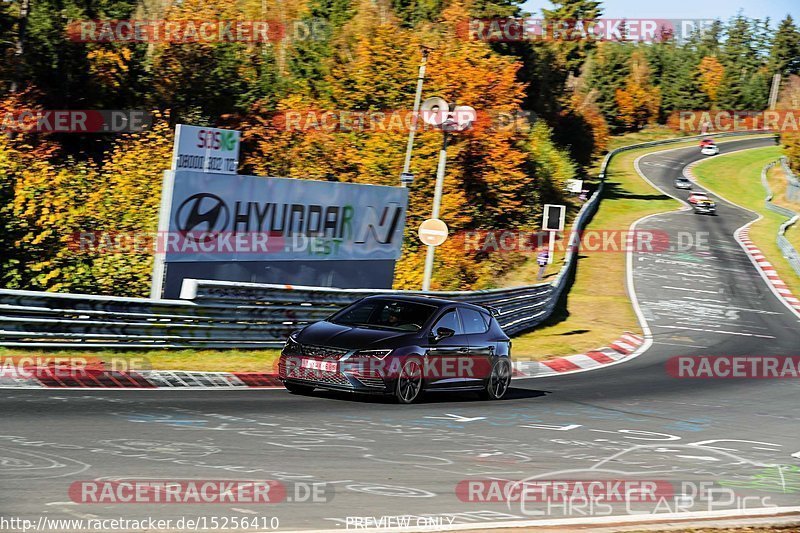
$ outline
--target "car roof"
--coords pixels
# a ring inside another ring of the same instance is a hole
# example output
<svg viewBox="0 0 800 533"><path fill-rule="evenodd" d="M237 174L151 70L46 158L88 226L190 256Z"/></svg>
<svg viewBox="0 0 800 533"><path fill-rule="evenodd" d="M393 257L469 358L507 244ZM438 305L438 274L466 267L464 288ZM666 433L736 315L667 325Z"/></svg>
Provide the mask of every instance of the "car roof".
<svg viewBox="0 0 800 533"><path fill-rule="evenodd" d="M380 299L387 299L412 302L436 306L440 308L456 304L460 306L469 308L486 313L491 314L489 310L482 306L460 301L451 300L424 295L381 294L366 297L365 300Z"/></svg>

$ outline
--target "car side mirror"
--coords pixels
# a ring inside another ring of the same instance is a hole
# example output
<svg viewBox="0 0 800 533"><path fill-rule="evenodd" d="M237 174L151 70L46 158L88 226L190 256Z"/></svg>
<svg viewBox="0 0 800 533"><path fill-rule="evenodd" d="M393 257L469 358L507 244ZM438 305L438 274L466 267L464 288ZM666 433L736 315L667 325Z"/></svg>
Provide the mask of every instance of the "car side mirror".
<svg viewBox="0 0 800 533"><path fill-rule="evenodd" d="M433 335L433 341L438 342L446 338L451 337L455 335L455 331L452 329L444 327L441 327L436 330L435 335Z"/></svg>

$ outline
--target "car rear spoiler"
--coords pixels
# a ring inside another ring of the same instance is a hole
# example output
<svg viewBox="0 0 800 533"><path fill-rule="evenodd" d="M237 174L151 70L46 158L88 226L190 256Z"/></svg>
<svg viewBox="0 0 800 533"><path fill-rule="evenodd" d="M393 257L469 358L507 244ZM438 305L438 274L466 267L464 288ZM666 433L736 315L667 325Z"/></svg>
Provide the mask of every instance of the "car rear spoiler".
<svg viewBox="0 0 800 533"><path fill-rule="evenodd" d="M494 307L487 305L482 305L480 306L486 309L486 310L490 312L491 316L495 317L499 317L500 315L500 310Z"/></svg>

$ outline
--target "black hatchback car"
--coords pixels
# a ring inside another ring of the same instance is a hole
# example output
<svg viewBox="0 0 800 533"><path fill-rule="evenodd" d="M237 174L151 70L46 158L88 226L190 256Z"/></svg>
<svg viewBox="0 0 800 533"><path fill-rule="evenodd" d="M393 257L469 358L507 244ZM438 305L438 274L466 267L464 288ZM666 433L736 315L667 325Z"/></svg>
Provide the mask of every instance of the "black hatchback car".
<svg viewBox="0 0 800 533"><path fill-rule="evenodd" d="M394 394L401 403L417 402L426 391L478 391L484 399L501 399L505 394L511 381L510 339L502 330L490 309L471 304L421 296L368 296L352 304L325 320L310 325L290 336L282 352L279 362L279 377L290 392L298 394L309 393L316 388L364 393Z"/></svg>

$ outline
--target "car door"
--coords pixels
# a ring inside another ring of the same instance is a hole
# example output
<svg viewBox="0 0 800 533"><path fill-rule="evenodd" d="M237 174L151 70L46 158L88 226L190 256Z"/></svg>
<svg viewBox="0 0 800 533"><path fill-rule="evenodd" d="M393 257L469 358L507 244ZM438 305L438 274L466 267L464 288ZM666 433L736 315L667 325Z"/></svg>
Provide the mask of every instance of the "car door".
<svg viewBox="0 0 800 533"><path fill-rule="evenodd" d="M468 337L464 332L460 317L454 306L445 310L435 322L431 329L431 333L435 334L438 329L442 327L451 329L455 332L454 336L435 341L429 337L426 355L425 375L429 388L454 388L463 386L464 378L458 374L458 362L469 356L469 348Z"/></svg>
<svg viewBox="0 0 800 533"><path fill-rule="evenodd" d="M469 343L468 362L463 366L466 370L464 377L465 386L479 386L488 377L491 371L495 350L495 342L490 337L489 329L490 319L489 315L472 308L459 307L458 311L461 318L462 324Z"/></svg>

